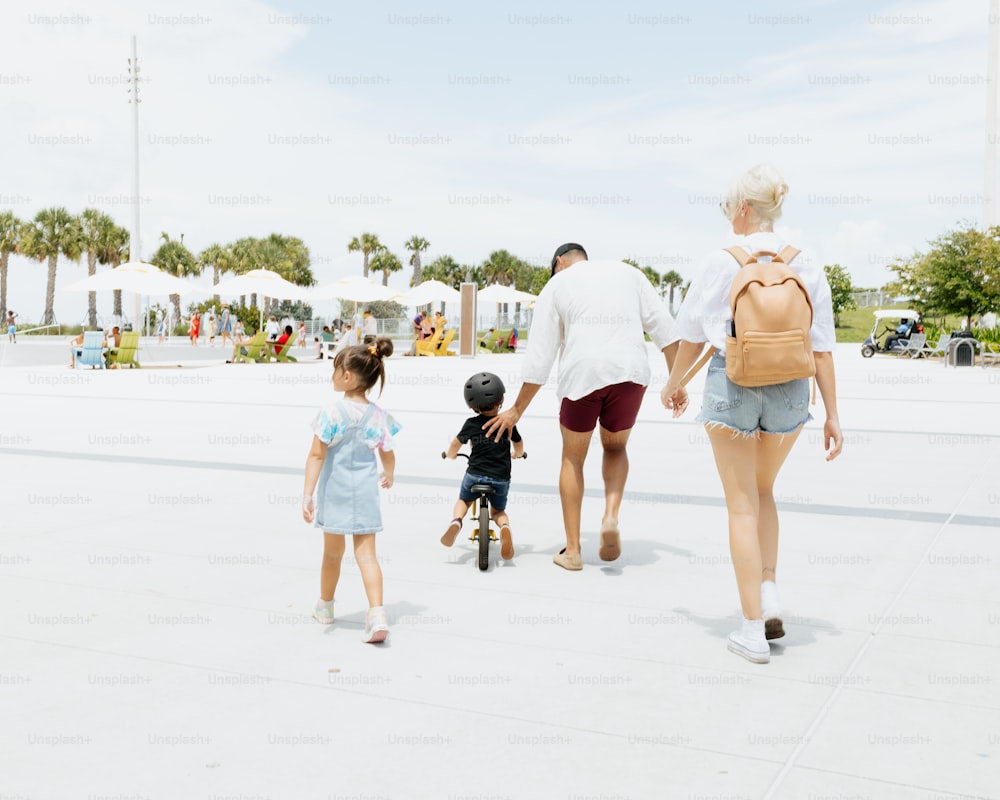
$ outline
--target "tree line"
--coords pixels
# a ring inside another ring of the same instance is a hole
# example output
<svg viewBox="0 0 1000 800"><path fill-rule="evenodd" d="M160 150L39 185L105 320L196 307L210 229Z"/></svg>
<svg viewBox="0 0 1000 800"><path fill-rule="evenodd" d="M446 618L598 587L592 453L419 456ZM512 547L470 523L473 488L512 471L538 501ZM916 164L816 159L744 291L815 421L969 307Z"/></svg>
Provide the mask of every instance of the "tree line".
<svg viewBox="0 0 1000 800"><path fill-rule="evenodd" d="M10 211L0 212L0 318L6 317L8 264L11 253L47 263L48 269L42 326L53 324L58 257L78 262L86 255L89 276L96 274L98 265L114 268L130 260L130 233L109 215L92 207L75 216L62 206L41 210L31 221L23 221ZM297 237L274 233L264 237L243 237L227 244L213 243L196 253L185 244L183 233L176 238L163 231L157 249L147 260L175 277L199 276L211 270L214 286L226 272L238 275L260 268L268 268L297 285L310 286L315 284L308 247ZM482 288L495 282L537 295L551 276L549 268L535 266L504 249L495 250L480 264L460 264L448 254L439 257L424 267L421 256L430 246L428 239L414 234L404 244L412 271L410 287L433 278L456 288L463 282L472 281ZM381 242L377 234L366 232L352 238L347 244L347 251L361 253L363 276L381 275L383 285L387 285L390 275L403 269L402 260ZM642 270L662 295L669 295L672 308L675 290L685 283L681 275L672 270L662 275L653 269L628 261ZM97 327L96 292L88 293L87 326ZM114 291L113 314L121 317L121 291ZM174 317L181 319L180 297L172 294ZM256 305L256 298L251 296L250 306Z"/></svg>

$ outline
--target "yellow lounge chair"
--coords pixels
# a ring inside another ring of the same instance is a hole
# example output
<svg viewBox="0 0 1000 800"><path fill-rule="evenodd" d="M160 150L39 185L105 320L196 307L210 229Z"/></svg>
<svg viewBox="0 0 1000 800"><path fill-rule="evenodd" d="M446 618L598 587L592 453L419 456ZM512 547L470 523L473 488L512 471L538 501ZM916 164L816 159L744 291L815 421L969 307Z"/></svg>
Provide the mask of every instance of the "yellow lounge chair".
<svg viewBox="0 0 1000 800"><path fill-rule="evenodd" d="M443 337L437 336L432 339L417 343L417 355L442 356L455 355L447 350L456 333L456 329L451 329L444 332Z"/></svg>

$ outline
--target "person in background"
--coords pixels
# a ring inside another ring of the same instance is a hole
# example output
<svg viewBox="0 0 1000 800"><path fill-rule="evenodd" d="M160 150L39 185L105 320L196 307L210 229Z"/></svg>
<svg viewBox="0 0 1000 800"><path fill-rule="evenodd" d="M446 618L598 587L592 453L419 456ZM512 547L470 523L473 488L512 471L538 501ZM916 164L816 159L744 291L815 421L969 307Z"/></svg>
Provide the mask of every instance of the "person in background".
<svg viewBox="0 0 1000 800"><path fill-rule="evenodd" d="M223 303L221 306L219 328L219 333L221 337L221 343L222 347L226 347L230 340L233 332L233 322L231 313L227 303Z"/></svg>
<svg viewBox="0 0 1000 800"><path fill-rule="evenodd" d="M370 344L375 341L378 331L378 326L377 321L369 310L365 310L363 317L363 344Z"/></svg>
<svg viewBox="0 0 1000 800"><path fill-rule="evenodd" d="M191 318L189 326L189 336L192 346L197 346L200 330L200 316L198 312L194 312Z"/></svg>

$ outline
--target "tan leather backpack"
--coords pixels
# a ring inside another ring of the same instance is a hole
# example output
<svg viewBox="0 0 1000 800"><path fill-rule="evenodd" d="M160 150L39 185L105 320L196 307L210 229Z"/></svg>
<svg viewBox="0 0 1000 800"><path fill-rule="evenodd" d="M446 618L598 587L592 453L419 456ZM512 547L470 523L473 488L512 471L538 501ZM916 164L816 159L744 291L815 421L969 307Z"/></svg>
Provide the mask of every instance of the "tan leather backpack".
<svg viewBox="0 0 1000 800"><path fill-rule="evenodd" d="M749 255L741 246L725 248L740 264L741 268L734 280L730 292L731 326L726 339L726 372L730 380L739 385L750 387L778 384L816 375L810 334L813 317L812 304L807 290L798 274L787 265L801 252L794 247L786 246L779 252L759 251Z"/></svg>

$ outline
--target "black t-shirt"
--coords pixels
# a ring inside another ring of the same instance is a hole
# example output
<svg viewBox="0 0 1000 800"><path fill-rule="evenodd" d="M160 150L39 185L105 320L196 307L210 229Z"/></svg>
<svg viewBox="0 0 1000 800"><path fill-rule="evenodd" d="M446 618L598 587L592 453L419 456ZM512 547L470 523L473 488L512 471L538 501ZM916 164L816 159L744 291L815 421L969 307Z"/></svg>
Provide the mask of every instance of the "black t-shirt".
<svg viewBox="0 0 1000 800"><path fill-rule="evenodd" d="M480 414L467 419L456 438L463 444L471 443L471 453L466 471L500 479L509 480L511 475L511 467L510 444L520 442L521 437L515 425L510 437L505 436L498 442L488 437L481 427L493 418Z"/></svg>

